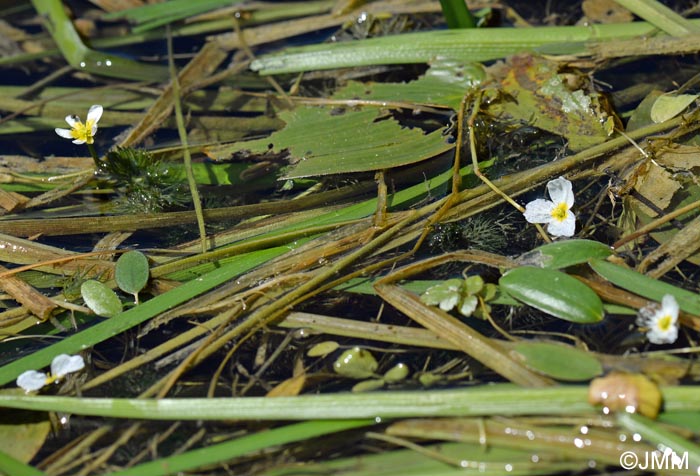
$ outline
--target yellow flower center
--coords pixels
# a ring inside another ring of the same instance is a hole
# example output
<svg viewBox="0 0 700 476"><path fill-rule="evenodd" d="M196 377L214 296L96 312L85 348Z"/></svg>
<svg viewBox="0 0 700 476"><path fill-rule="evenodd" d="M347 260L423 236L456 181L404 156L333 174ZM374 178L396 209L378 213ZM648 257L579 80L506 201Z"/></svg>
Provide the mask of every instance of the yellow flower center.
<svg viewBox="0 0 700 476"><path fill-rule="evenodd" d="M566 202L561 202L556 206L552 209L551 214L552 218L558 222L562 222L566 219L567 215L568 208Z"/></svg>
<svg viewBox="0 0 700 476"><path fill-rule="evenodd" d="M657 324L658 327L661 331L666 332L672 327L672 317L667 314L658 319Z"/></svg>
<svg viewBox="0 0 700 476"><path fill-rule="evenodd" d="M81 121L77 121L73 127L70 132L72 137L77 140L82 140L89 144L95 143L92 134L93 121L89 120L84 125Z"/></svg>

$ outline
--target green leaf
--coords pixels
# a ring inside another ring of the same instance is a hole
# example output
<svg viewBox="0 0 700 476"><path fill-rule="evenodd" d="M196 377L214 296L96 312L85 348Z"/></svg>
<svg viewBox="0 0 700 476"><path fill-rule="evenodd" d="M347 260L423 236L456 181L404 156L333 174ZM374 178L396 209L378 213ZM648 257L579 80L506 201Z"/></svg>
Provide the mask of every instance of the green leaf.
<svg viewBox="0 0 700 476"><path fill-rule="evenodd" d="M674 286L646 276L633 270L625 268L605 260L595 259L589 263L594 271L615 285L651 300L660 302L664 295L668 294L673 296L682 310L691 314L700 315L700 295Z"/></svg>
<svg viewBox="0 0 700 476"><path fill-rule="evenodd" d="M115 277L117 284L122 291L137 296L140 291L144 288L149 278L149 265L148 260L144 254L139 251L130 251L120 256L116 263L115 272Z"/></svg>
<svg viewBox="0 0 700 476"><path fill-rule="evenodd" d="M528 266L535 266L550 269L559 269L588 262L590 259L597 258L604 259L613 254L609 246L596 241L579 239L573 239L558 242L548 243L520 256L518 261L521 265Z"/></svg>
<svg viewBox="0 0 700 476"><path fill-rule="evenodd" d="M374 83L350 81L347 86L340 89L333 94L333 99L344 99L351 100L360 97L364 100L389 101L435 106L444 106L457 110L463 98L467 91L478 86L486 77L483 66L476 63L467 63L440 58L432 61L430 67L423 76L415 80L403 83Z"/></svg>
<svg viewBox="0 0 700 476"><path fill-rule="evenodd" d="M499 281L501 289L520 301L549 314L568 321L579 323L593 323L601 321L604 313L602 302L595 292L578 280L560 271L523 266L513 269L503 275Z"/></svg>
<svg viewBox="0 0 700 476"><path fill-rule="evenodd" d="M426 135L419 129L402 128L393 118L379 118L376 110L368 109L357 111L347 110L340 114L333 114L329 109L314 107L300 107L293 110L280 113L280 118L286 122L285 128L263 139L236 143L234 149L262 153L288 149L296 164L283 178L287 179L322 175L374 171L406 165L427 159L451 149L453 145L446 142L441 129Z"/></svg>
<svg viewBox="0 0 700 476"><path fill-rule="evenodd" d="M96 314L103 317L112 317L122 312L122 304L115 292L101 282L94 280L87 280L81 286L81 294L86 305Z"/></svg>
<svg viewBox="0 0 700 476"><path fill-rule="evenodd" d="M652 120L656 123L661 123L673 118L682 112L696 100L700 95L695 94L691 95L687 94L671 95L664 94L658 97L651 108L650 115Z"/></svg>
<svg viewBox="0 0 700 476"><path fill-rule="evenodd" d="M590 353L564 344L549 342L520 341L514 345L514 351L522 356L526 366L545 375L564 381L587 381L599 375L603 372L602 364Z"/></svg>
<svg viewBox="0 0 700 476"><path fill-rule="evenodd" d="M374 376L378 367L378 363L372 354L368 350L357 347L345 351L335 362L333 366L336 373L343 376L351 378L362 379L368 378Z"/></svg>

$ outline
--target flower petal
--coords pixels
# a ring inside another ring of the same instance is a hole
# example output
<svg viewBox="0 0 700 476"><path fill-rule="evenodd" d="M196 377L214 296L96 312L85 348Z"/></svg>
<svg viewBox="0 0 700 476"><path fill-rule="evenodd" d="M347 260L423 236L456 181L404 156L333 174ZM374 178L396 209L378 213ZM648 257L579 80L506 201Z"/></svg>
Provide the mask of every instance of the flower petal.
<svg viewBox="0 0 700 476"><path fill-rule="evenodd" d="M670 344L675 342L678 336L678 328L675 326L671 326L668 330L664 331L660 329L657 325L653 325L655 326L650 327L647 333L647 338L651 343L656 344Z"/></svg>
<svg viewBox="0 0 700 476"><path fill-rule="evenodd" d="M83 144L87 141L83 139L76 139L72 141L75 144L79 144L77 145Z"/></svg>
<svg viewBox="0 0 700 476"><path fill-rule="evenodd" d="M574 205L574 196L571 182L562 176L547 183L547 189L551 200L556 204L564 202L569 209Z"/></svg>
<svg viewBox="0 0 700 476"><path fill-rule="evenodd" d="M77 124L78 124L82 123L77 115L69 115L65 117L65 121L72 127L70 128L75 128Z"/></svg>
<svg viewBox="0 0 700 476"><path fill-rule="evenodd" d="M73 137L70 129L55 128L55 132L60 136L67 139L73 139Z"/></svg>
<svg viewBox="0 0 700 476"><path fill-rule="evenodd" d="M555 205L552 201L541 199L537 199L530 202L526 205L526 207L524 214L526 220L530 223L548 223L552 220L551 213Z"/></svg>
<svg viewBox="0 0 700 476"><path fill-rule="evenodd" d="M665 294L662 299L662 308L661 312L666 315L670 315L674 324L676 323L678 318L679 312L679 306L676 300L673 295Z"/></svg>
<svg viewBox="0 0 700 476"><path fill-rule="evenodd" d="M87 118L87 122L93 121L91 122L95 125L100 119L103 113L103 107L100 105L92 105L89 110L88 113Z"/></svg>
<svg viewBox="0 0 700 476"><path fill-rule="evenodd" d="M66 374L80 370L85 366L83 358L79 355L70 356L66 354L60 354L54 358L51 364L51 372L54 378L59 378L66 375Z"/></svg>
<svg viewBox="0 0 700 476"><path fill-rule="evenodd" d="M47 375L41 372L40 372L34 370L24 371L21 375L19 375L16 381L17 385L23 389L27 392L35 391L41 389L46 383L47 379Z"/></svg>
<svg viewBox="0 0 700 476"><path fill-rule="evenodd" d="M550 220L547 227L547 231L552 235L556 237L561 236L570 237L574 235L575 231L575 215L571 211L567 211L566 218L562 221L554 220Z"/></svg>

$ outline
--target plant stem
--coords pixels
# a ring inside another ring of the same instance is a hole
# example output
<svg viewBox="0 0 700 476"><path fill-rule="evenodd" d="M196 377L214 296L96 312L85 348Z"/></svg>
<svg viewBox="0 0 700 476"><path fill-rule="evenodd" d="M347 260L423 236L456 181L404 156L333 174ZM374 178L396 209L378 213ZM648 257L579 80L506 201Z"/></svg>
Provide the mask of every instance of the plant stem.
<svg viewBox="0 0 700 476"><path fill-rule="evenodd" d="M185 127L180 98L180 89L179 82L173 59L172 38L169 27L167 28L167 42L169 67L172 80L173 101L175 109L176 119L178 131L182 146L183 153L184 165L195 210L201 241L202 253L207 252L207 247L206 232L201 200L199 195L196 181L192 167L191 156L189 149L187 135Z"/></svg>

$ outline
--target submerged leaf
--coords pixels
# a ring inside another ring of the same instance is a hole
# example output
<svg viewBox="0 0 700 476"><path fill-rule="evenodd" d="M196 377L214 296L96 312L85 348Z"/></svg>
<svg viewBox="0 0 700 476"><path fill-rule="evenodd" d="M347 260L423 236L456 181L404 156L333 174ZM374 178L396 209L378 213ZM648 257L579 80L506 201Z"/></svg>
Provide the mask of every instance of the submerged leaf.
<svg viewBox="0 0 700 476"><path fill-rule="evenodd" d="M349 378L362 379L368 378L374 376L378 367L378 363L372 354L367 350L357 347L344 351L334 364L333 367L336 373Z"/></svg>
<svg viewBox="0 0 700 476"><path fill-rule="evenodd" d="M118 314L122 311L122 304L117 295L111 289L101 282L94 280L87 280L81 286L81 294L86 305L96 314L103 317L112 317Z"/></svg>
<svg viewBox="0 0 700 476"><path fill-rule="evenodd" d="M683 94L673 95L665 94L658 97L651 108L650 115L652 120L656 123L661 123L673 118L682 112L696 100L700 95L694 94Z"/></svg>
<svg viewBox="0 0 700 476"><path fill-rule="evenodd" d="M333 99L354 99L388 101L447 107L457 110L463 97L470 89L479 85L485 78L485 73L481 65L440 59L434 61L424 75L416 80L404 83L363 83L351 81L348 86L341 89L333 95Z"/></svg>
<svg viewBox="0 0 700 476"><path fill-rule="evenodd" d="M589 263L595 272L615 285L653 301L661 302L664 296L668 294L674 297L678 304L681 310L694 315L700 315L700 295L677 287L642 274L634 270L623 267L605 260L595 259Z"/></svg>
<svg viewBox="0 0 700 476"><path fill-rule="evenodd" d="M235 144L236 150L245 150L255 153L288 150L295 165L283 178L287 179L313 176L382 170L418 162L437 155L451 149L454 145L448 144L440 129L426 135L419 129L402 128L394 118L380 118L375 109L334 111L317 107L300 107L294 110L281 112L280 116L286 123L286 127L267 138Z"/></svg>
<svg viewBox="0 0 700 476"><path fill-rule="evenodd" d="M145 287L149 277L149 265L148 260L144 254L139 251L130 251L125 253L117 260L115 268L115 279L120 289L125 292L137 296L140 291Z"/></svg>
<svg viewBox="0 0 700 476"><path fill-rule="evenodd" d="M528 266L534 266L551 269L560 269L579 264L585 263L591 259L596 258L605 259L613 253L609 246L596 241L581 239L573 239L545 244L520 256L518 261L521 265Z"/></svg>
<svg viewBox="0 0 700 476"><path fill-rule="evenodd" d="M596 293L580 281L560 271L524 266L510 270L499 279L500 288L520 301L556 317L576 323L594 323L602 320L604 312L602 302Z"/></svg>
<svg viewBox="0 0 700 476"><path fill-rule="evenodd" d="M545 375L564 381L582 381L589 380L601 374L603 370L602 366L592 353L567 345L551 342L542 342L520 341L515 344L514 351L522 357L526 366Z"/></svg>

